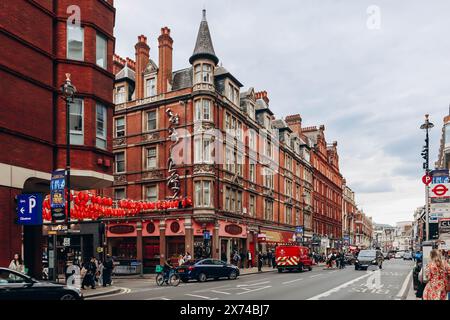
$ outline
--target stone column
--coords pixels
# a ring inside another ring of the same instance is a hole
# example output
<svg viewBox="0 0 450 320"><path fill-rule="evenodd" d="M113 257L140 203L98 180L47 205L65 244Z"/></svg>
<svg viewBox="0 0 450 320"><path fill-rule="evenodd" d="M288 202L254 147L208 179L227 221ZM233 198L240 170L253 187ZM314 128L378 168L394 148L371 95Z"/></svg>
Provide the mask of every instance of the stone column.
<svg viewBox="0 0 450 320"><path fill-rule="evenodd" d="M160 219L160 264L163 265L166 259L166 238L165 233L166 225L166 221L162 219L161 221Z"/></svg>
<svg viewBox="0 0 450 320"><path fill-rule="evenodd" d="M219 223L220 222L216 221L214 227L213 235L212 250L212 258L215 259L220 259L219 254L220 243L219 236Z"/></svg>
<svg viewBox="0 0 450 320"><path fill-rule="evenodd" d="M185 227L185 251L190 253L193 258L194 256L194 236L193 223L191 218L189 217L187 218L185 218L185 223L184 221Z"/></svg>

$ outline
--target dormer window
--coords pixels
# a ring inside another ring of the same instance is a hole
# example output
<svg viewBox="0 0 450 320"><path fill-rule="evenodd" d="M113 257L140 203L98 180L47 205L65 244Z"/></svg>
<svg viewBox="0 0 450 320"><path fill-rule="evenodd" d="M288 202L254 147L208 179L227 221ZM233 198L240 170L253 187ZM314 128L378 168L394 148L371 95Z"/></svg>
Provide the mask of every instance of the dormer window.
<svg viewBox="0 0 450 320"><path fill-rule="evenodd" d="M116 87L115 100L115 104L121 104L126 102L126 93L125 86L124 85Z"/></svg>
<svg viewBox="0 0 450 320"><path fill-rule="evenodd" d="M255 120L255 107L252 103L248 103L247 106L247 113L250 118L254 120Z"/></svg>
<svg viewBox="0 0 450 320"><path fill-rule="evenodd" d="M212 67L210 64L204 63L203 64L199 64L195 65L194 70L194 79L196 84L199 83L212 83L213 76L212 73Z"/></svg>
<svg viewBox="0 0 450 320"><path fill-rule="evenodd" d="M228 96L229 100L235 104L235 105L239 105L239 91L233 84L229 83L228 86Z"/></svg>
<svg viewBox="0 0 450 320"><path fill-rule="evenodd" d="M264 124L266 129L270 129L271 127L271 119L269 115L266 115L264 119L265 119Z"/></svg>
<svg viewBox="0 0 450 320"><path fill-rule="evenodd" d="M156 80L155 78L151 78L146 80L146 97L152 97L156 95Z"/></svg>

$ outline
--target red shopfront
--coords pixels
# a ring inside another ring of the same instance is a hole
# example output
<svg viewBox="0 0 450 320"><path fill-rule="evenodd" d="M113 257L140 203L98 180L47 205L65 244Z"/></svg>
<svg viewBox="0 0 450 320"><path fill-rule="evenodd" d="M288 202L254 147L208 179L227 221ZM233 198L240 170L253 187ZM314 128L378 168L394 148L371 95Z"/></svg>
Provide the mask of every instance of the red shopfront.
<svg viewBox="0 0 450 320"><path fill-rule="evenodd" d="M294 242L294 232L269 229L261 228L258 237L258 242L259 246L258 250L264 253L270 250L274 251L276 246L283 243L290 243Z"/></svg>

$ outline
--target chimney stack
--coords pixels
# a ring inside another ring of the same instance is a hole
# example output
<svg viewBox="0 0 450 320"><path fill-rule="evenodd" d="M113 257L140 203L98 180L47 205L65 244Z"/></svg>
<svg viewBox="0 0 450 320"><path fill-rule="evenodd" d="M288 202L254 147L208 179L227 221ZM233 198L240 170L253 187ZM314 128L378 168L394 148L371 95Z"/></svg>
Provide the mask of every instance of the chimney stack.
<svg viewBox="0 0 450 320"><path fill-rule="evenodd" d="M149 59L150 48L147 44L147 38L143 35L138 36L138 41L135 46L136 62L135 66L136 78L136 82L135 84L136 88L135 93L136 91L135 98L137 100L144 98L144 89L145 85L143 79L143 72L148 64L150 57Z"/></svg>
<svg viewBox="0 0 450 320"><path fill-rule="evenodd" d="M113 56L113 74L115 75L122 70L125 66L124 59L119 56L115 54Z"/></svg>
<svg viewBox="0 0 450 320"><path fill-rule="evenodd" d="M286 122L293 132L300 134L302 130L301 127L302 119L299 113L294 115L289 115L285 117L285 120Z"/></svg>
<svg viewBox="0 0 450 320"><path fill-rule="evenodd" d="M168 92L172 84L172 70L173 44L173 40L170 35L170 30L167 26L161 29L161 34L158 39L159 45L159 60L158 79L157 90L158 94L164 93Z"/></svg>
<svg viewBox="0 0 450 320"><path fill-rule="evenodd" d="M267 93L267 91L263 91L259 92L255 92L255 97L258 101L258 99L263 99L266 103L268 105L270 100L269 99Z"/></svg>

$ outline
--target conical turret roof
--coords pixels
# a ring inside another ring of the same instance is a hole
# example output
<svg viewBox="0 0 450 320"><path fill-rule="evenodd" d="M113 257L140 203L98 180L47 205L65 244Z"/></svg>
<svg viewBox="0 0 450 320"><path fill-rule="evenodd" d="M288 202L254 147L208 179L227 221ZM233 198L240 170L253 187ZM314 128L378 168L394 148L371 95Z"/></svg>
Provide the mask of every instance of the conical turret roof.
<svg viewBox="0 0 450 320"><path fill-rule="evenodd" d="M192 64L196 59L203 58L211 59L217 66L219 60L215 53L212 41L208 24L206 18L206 10L203 10L203 17L199 29L196 43L193 54L188 61Z"/></svg>

